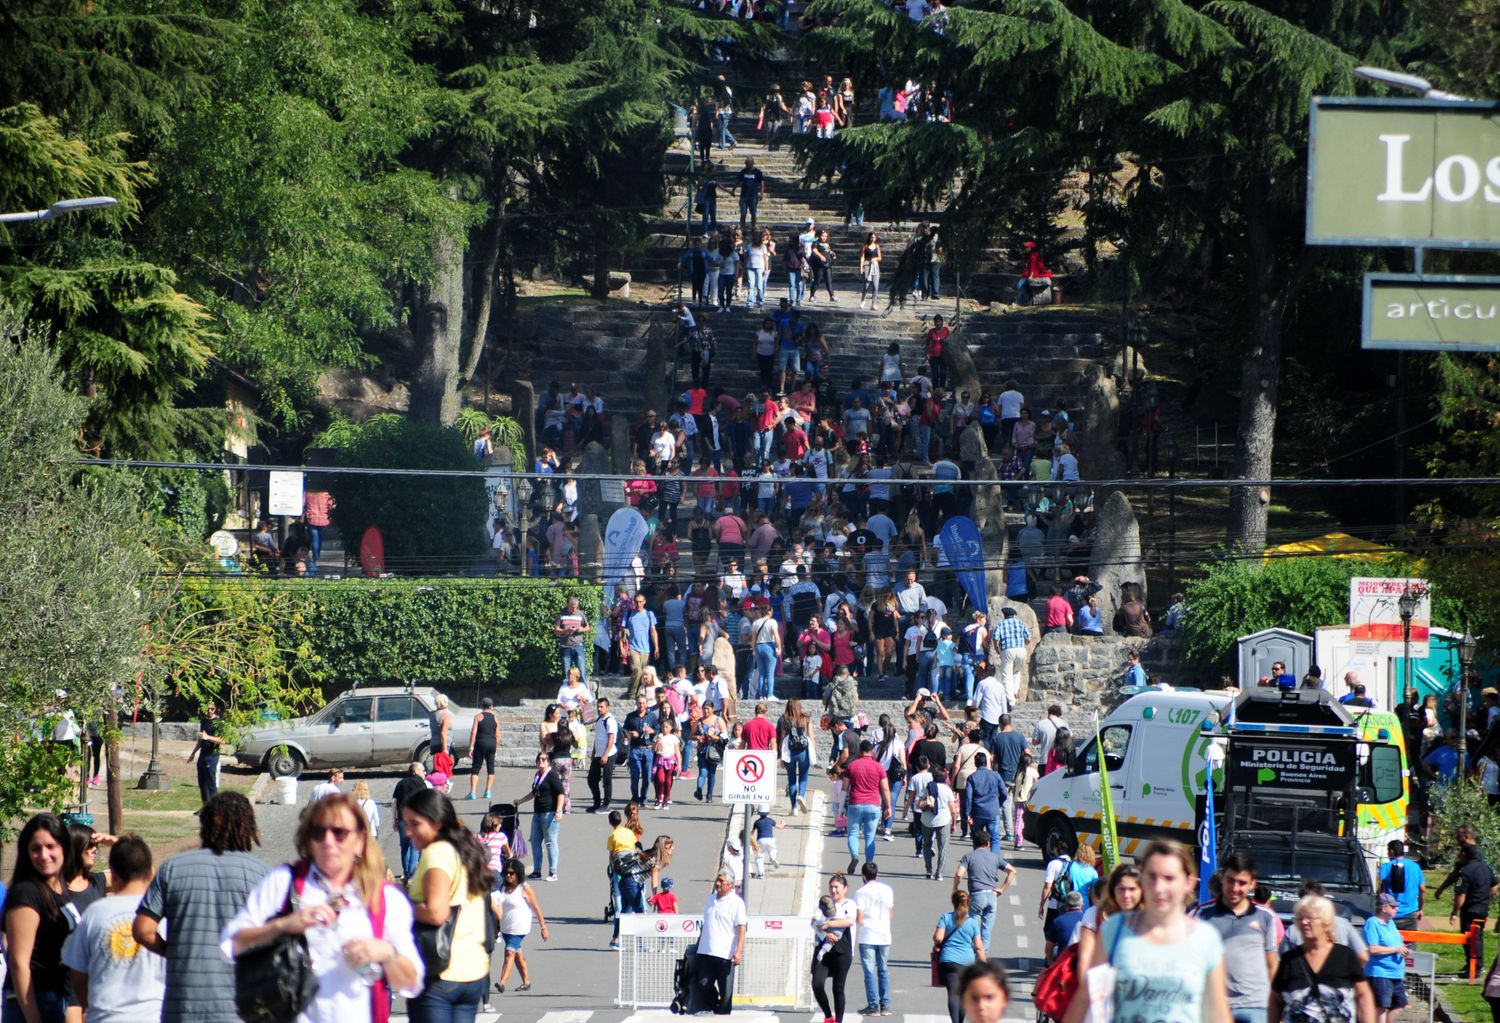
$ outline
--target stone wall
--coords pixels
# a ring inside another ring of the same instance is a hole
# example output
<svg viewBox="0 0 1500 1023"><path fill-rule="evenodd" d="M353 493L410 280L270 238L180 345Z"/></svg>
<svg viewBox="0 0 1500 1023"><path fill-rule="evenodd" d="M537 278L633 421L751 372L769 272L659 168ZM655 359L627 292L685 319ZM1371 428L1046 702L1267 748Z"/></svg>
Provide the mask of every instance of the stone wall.
<svg viewBox="0 0 1500 1023"><path fill-rule="evenodd" d="M1112 706L1124 670L1126 651L1132 648L1139 649L1148 675L1160 675L1165 682L1188 684L1188 680L1181 678L1176 643L1170 639L1139 640L1116 637L1092 637L1053 634L1044 636L1032 657L1027 700L1054 702L1070 707Z"/></svg>

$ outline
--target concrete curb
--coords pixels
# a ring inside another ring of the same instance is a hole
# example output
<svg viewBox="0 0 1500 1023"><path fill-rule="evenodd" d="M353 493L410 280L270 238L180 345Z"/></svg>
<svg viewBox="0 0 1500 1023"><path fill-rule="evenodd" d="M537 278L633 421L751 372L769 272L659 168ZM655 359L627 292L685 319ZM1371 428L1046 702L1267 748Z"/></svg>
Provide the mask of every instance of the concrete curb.
<svg viewBox="0 0 1500 1023"><path fill-rule="evenodd" d="M252 804L261 803L272 780L268 772L262 772L253 784L248 792L247 797Z"/></svg>
<svg viewBox="0 0 1500 1023"><path fill-rule="evenodd" d="M799 880L799 890L796 902L800 916L810 918L814 915L820 890L821 862L825 837L823 829L826 817L827 795L821 788L813 793L808 817L809 837L805 853L810 869L805 871Z"/></svg>

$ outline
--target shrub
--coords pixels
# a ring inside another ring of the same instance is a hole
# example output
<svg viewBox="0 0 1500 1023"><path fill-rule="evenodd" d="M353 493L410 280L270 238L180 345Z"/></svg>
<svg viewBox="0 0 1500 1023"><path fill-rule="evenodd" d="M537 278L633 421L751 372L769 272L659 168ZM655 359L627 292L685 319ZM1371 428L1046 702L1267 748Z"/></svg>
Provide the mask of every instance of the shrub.
<svg viewBox="0 0 1500 1023"><path fill-rule="evenodd" d="M279 653L294 685L339 690L351 685L434 685L468 702L483 689L494 695L524 695L555 688L562 674L552 625L572 593L591 617L599 606L602 591L596 586L571 580L524 579L328 580L242 578L213 582L211 586L250 591L250 599L279 602L285 610Z"/></svg>
<svg viewBox="0 0 1500 1023"><path fill-rule="evenodd" d="M334 475L331 490L336 502L332 520L351 549L356 549L366 529L373 524L381 530L388 559L428 559L463 558L484 553L488 501L483 478L461 431L391 415L383 415L324 438L338 450L340 465L377 468L474 470L474 478L364 475Z"/></svg>

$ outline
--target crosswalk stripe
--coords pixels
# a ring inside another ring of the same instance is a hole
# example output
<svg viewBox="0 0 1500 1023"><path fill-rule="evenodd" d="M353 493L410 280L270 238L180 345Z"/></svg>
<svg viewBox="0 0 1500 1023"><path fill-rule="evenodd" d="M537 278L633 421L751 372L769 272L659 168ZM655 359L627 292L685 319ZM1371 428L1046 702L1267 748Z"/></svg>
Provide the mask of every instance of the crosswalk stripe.
<svg viewBox="0 0 1500 1023"><path fill-rule="evenodd" d="M1020 914L1014 914L1013 919L1014 925L1018 927L1025 927L1025 922L1024 917Z"/></svg>
<svg viewBox="0 0 1500 1023"><path fill-rule="evenodd" d="M594 1014L592 1010L558 1010L547 1012L540 1017L538 1023L587 1023Z"/></svg>
<svg viewBox="0 0 1500 1023"><path fill-rule="evenodd" d="M1019 895L1013 894L1009 894L1008 898L1011 905L1020 905L1021 901Z"/></svg>
<svg viewBox="0 0 1500 1023"><path fill-rule="evenodd" d="M1018 948L1024 949L1029 947L1029 940L1026 935L1019 934L1014 936L1015 945Z"/></svg>

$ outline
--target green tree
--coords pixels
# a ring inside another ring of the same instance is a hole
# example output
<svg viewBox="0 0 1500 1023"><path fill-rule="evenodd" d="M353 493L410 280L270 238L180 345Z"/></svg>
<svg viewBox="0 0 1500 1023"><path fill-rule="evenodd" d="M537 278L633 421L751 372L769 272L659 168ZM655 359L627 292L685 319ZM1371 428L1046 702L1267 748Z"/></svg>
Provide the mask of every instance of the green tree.
<svg viewBox="0 0 1500 1023"><path fill-rule="evenodd" d="M7 609L0 627L0 741L0 825L15 820L23 805L56 805L69 800L68 786L54 751L38 741L51 718L68 708L82 721L100 721L116 687L129 683L141 666L142 639L152 610L151 583L155 565L143 532L140 490L133 480L116 471L81 471L73 465L74 441L86 418L88 402L64 384L58 358L42 329L0 320L0 513L8 524L0 538L0 605Z"/></svg>
<svg viewBox="0 0 1500 1023"><path fill-rule="evenodd" d="M333 477L334 523L350 545L357 544L369 526L381 529L388 561L400 561L417 568L432 568L434 559L463 559L483 551L484 527L489 509L484 481L461 431L394 415L382 415L327 435L324 442L338 450L341 465L368 468L470 470L473 477L341 474Z"/></svg>

